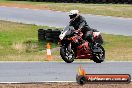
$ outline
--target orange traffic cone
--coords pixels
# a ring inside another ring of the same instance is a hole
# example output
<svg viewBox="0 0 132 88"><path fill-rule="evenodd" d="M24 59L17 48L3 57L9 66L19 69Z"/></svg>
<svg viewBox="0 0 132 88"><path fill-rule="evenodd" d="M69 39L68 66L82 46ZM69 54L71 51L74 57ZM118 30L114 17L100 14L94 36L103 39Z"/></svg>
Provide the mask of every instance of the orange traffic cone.
<svg viewBox="0 0 132 88"><path fill-rule="evenodd" d="M51 52L51 48L50 43L47 43L47 60L50 61L52 60Z"/></svg>

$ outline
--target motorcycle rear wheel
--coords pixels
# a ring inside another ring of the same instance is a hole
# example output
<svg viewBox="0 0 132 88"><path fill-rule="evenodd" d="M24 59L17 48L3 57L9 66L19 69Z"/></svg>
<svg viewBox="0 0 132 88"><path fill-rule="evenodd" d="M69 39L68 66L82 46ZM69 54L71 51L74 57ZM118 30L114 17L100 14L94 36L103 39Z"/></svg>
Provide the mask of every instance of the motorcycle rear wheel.
<svg viewBox="0 0 132 88"><path fill-rule="evenodd" d="M93 56L93 61L97 63L100 63L104 61L105 57L105 52L104 48L100 45L99 44L98 49L101 51L98 53L94 53Z"/></svg>
<svg viewBox="0 0 132 88"><path fill-rule="evenodd" d="M65 46L62 46L60 49L60 54L63 60L67 63L72 63L74 60L74 53L71 53L70 50L69 52Z"/></svg>

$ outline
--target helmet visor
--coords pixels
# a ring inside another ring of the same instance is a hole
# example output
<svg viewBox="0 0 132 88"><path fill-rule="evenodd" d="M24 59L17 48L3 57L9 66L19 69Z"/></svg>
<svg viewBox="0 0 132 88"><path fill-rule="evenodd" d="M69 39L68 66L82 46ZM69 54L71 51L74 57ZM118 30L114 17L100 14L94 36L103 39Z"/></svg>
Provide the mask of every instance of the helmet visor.
<svg viewBox="0 0 132 88"><path fill-rule="evenodd" d="M69 15L70 19L72 19L76 17L78 15L76 14L72 14L74 15Z"/></svg>

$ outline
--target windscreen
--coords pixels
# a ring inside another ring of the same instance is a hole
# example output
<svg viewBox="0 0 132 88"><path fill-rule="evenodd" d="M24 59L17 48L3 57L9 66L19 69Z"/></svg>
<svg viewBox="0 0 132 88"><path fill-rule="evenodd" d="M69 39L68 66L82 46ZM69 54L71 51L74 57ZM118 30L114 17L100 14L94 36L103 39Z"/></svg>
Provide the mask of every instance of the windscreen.
<svg viewBox="0 0 132 88"><path fill-rule="evenodd" d="M67 35L69 35L75 30L73 26L68 26L70 25L66 26L62 32L63 33L65 33L65 37Z"/></svg>

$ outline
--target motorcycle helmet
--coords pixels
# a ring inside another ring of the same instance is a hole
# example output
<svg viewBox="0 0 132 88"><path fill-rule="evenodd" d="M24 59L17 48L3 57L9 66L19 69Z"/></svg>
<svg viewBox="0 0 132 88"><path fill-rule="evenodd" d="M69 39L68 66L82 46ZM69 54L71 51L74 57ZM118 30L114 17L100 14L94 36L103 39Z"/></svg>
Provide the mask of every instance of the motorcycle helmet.
<svg viewBox="0 0 132 88"><path fill-rule="evenodd" d="M77 10L72 10L69 12L69 16L71 20L72 19L76 18L77 14L78 16L79 11Z"/></svg>

